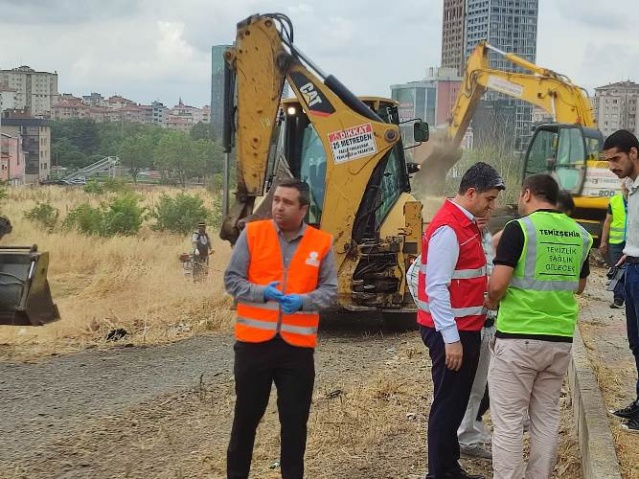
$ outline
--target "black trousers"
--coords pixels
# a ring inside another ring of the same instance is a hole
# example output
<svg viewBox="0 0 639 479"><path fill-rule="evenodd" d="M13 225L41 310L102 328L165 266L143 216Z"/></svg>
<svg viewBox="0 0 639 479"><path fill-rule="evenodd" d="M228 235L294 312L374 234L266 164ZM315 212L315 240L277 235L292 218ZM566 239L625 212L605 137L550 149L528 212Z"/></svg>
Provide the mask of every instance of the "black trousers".
<svg viewBox="0 0 639 479"><path fill-rule="evenodd" d="M290 346L278 336L272 340L261 343L236 342L234 347L235 355L234 373L235 377L236 401L234 418L230 441L227 452L227 479L248 479L257 427L266 410L273 381L277 388L277 402L279 418L281 426L281 447L280 466L283 479L302 479L304 474L304 455L306 446L307 426L315 377L313 349Z"/></svg>
<svg viewBox="0 0 639 479"><path fill-rule="evenodd" d="M448 473L454 473L460 470L459 460L460 456L460 449L457 435L457 431L463 419L467 406L478 363L481 340L481 332L459 331L463 352L463 357L461 369L456 372L447 368L445 362L445 345L441 334L433 328L420 326L420 332L424 343L428 348L432 363L432 376L434 387L434 400L430 410L428 422L428 477L439 478Z"/></svg>

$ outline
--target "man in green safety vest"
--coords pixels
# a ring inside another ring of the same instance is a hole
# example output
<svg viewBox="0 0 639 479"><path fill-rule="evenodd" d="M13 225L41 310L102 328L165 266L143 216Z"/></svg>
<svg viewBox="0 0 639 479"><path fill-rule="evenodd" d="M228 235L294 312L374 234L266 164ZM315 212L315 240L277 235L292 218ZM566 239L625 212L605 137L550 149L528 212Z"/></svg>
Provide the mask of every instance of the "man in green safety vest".
<svg viewBox="0 0 639 479"><path fill-rule="evenodd" d="M608 211L603 225L599 249L603 255L608 257L608 264L612 267L618 263L623 253L626 237L626 223L627 207L628 189L624 181L622 183L622 192L612 197L609 202ZM619 309L624 306L625 298L625 287L623 281L619 281L616 285L613 291L613 302L610 306L613 308Z"/></svg>
<svg viewBox="0 0 639 479"><path fill-rule="evenodd" d="M589 272L588 257L592 242L590 234L572 219L555 208L560 187L549 174L536 174L525 179L519 199L519 212L522 217L507 224L498 245L486 306L490 309L499 309L488 382L490 391L493 426L493 479L550 478L555 466L559 423L559 400L562 383L569 364L573 335L578 315L578 306L575 296L584 290ZM528 465L523 464L523 424L527 411L530 417L530 449Z"/></svg>

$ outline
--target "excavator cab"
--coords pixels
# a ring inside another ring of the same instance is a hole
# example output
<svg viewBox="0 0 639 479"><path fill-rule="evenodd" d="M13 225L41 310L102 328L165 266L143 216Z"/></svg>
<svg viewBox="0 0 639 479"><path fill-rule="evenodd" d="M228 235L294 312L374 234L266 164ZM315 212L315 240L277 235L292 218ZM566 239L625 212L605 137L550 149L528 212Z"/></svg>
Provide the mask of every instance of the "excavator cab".
<svg viewBox="0 0 639 479"><path fill-rule="evenodd" d="M586 179L588 168L588 162L597 161L603 144L603 136L599 130L584 127L578 124L568 124L552 123L537 127L527 149L524 161L524 177L534 174L547 172L553 175L558 182L561 188L569 191L574 195L581 195Z"/></svg>
<svg viewBox="0 0 639 479"><path fill-rule="evenodd" d="M48 252L37 252L37 245L22 247L0 247L0 325L27 326L40 326L54 321L60 318L57 306L53 303L47 276L49 259Z"/></svg>

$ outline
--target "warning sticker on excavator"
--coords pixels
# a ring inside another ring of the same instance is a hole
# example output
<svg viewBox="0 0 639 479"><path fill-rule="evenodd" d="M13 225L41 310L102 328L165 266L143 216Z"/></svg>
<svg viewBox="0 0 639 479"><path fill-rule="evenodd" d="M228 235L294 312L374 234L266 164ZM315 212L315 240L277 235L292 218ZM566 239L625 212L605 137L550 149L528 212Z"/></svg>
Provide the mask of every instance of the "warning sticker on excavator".
<svg viewBox="0 0 639 479"><path fill-rule="evenodd" d="M490 75L488 78L487 84L488 88L505 93L506 94L517 97L521 97L524 89L523 86L519 85L504 79L496 76Z"/></svg>
<svg viewBox="0 0 639 479"><path fill-rule="evenodd" d="M369 156L377 152L377 148L371 124L364 124L338 131L329 133L329 140L334 160L337 164L357 159L362 157Z"/></svg>

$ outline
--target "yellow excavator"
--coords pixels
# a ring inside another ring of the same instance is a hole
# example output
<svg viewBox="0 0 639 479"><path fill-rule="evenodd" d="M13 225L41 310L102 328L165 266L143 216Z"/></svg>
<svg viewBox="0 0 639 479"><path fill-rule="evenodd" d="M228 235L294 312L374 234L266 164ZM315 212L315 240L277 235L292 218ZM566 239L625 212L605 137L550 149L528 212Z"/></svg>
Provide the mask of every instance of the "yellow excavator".
<svg viewBox="0 0 639 479"><path fill-rule="evenodd" d="M523 163L523 177L534 173L549 172L556 178L561 187L572 193L577 208L573 215L597 240L607 209L608 201L620 188L618 178L608 170L607 163L599 160L604 135L598 130L587 91L575 84L566 76L536 65L514 54L504 52L485 42L480 42L468 59L464 77L453 108L445 142L434 148L432 154L422 163L423 169L416 177L416 181L422 181L427 184L442 180L434 176L443 169L444 175L460 157L459 146L482 96L488 90L493 90L540 107L552 117L552 122L537 126L526 151ZM505 72L490 67L489 52L494 52L528 72L524 73Z"/></svg>
<svg viewBox="0 0 639 479"><path fill-rule="evenodd" d="M333 235L339 282L338 302L341 310L381 312L385 320L394 325L414 323L415 307L406 284L405 273L412 260L420 253L422 232L421 205L411 194L410 175L417 171L418 165L406 162L399 127L398 105L394 100L372 97L358 98L333 76L325 74L293 44L293 28L289 18L281 14L253 15L238 24L235 44L225 52L226 67L223 145L226 155L223 210L225 215L219 236L233 244L246 221L270 216L271 195L279 181L290 176L307 181L311 191L311 203L306 221ZM428 140L428 125L416 119L413 123L414 141L421 142ZM231 154L235 154L235 202L230 206L231 174ZM286 81L295 98L281 99Z"/></svg>

